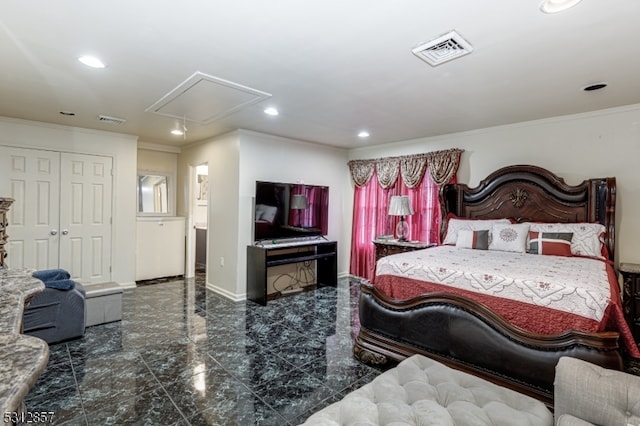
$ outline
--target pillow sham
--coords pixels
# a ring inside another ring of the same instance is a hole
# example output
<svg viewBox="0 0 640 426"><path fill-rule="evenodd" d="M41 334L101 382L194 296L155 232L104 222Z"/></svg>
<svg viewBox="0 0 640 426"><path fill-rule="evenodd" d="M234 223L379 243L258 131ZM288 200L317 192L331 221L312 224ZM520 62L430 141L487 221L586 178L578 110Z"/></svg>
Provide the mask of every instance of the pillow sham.
<svg viewBox="0 0 640 426"><path fill-rule="evenodd" d="M508 219L469 219L459 218L455 216L450 216L448 220L446 233L442 245L455 245L458 238L458 232L461 230L491 230L493 224L498 223L509 224L512 222Z"/></svg>
<svg viewBox="0 0 640 426"><path fill-rule="evenodd" d="M571 249L571 244L573 233L547 233L531 231L529 233L528 253L544 255L566 256L568 257L572 256Z"/></svg>
<svg viewBox="0 0 640 426"><path fill-rule="evenodd" d="M492 227L492 237L489 246L489 250L513 252L525 253L530 225L526 224L510 224L494 224Z"/></svg>
<svg viewBox="0 0 640 426"><path fill-rule="evenodd" d="M605 229L604 225L597 223L530 223L530 231L549 233L573 233L571 245L571 252L573 256L584 256L604 259L603 250L604 245L602 240L605 234Z"/></svg>
<svg viewBox="0 0 640 426"><path fill-rule="evenodd" d="M273 206L266 205L264 208L263 215L262 213L261 219L266 221L272 224L274 220L277 212L277 207Z"/></svg>
<svg viewBox="0 0 640 426"><path fill-rule="evenodd" d="M264 214L265 208L266 206L262 204L257 204L255 207L255 220L261 220Z"/></svg>
<svg viewBox="0 0 640 426"><path fill-rule="evenodd" d="M456 243L456 247L465 248L484 250L487 250L489 246L489 230L480 230L476 231L468 230L460 230L458 233L458 237Z"/></svg>

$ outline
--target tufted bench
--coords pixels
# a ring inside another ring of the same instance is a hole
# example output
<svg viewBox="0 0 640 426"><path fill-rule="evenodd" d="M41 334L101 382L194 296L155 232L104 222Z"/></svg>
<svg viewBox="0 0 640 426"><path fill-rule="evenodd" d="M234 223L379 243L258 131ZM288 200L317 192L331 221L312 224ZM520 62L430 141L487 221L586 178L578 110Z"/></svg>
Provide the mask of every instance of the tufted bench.
<svg viewBox="0 0 640 426"><path fill-rule="evenodd" d="M379 376L370 383L348 394L341 400L317 412L307 419L304 425L470 425L514 426L553 425L553 415L542 402L471 375L448 367L422 355L414 355Z"/></svg>

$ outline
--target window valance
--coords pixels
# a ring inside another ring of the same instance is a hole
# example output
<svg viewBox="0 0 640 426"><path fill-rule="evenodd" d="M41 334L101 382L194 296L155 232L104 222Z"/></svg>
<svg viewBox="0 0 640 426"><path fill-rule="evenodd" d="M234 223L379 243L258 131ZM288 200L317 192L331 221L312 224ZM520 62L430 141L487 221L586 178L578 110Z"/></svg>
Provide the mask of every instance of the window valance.
<svg viewBox="0 0 640 426"><path fill-rule="evenodd" d="M462 149L453 148L439 151L404 156L390 157L368 160L353 160L348 162L354 184L359 187L366 185L375 171L378 178L379 185L384 189L390 188L396 181L399 174L402 178L404 183L410 188L414 188L419 185L427 169L433 181L439 186L446 184L455 176L459 166Z"/></svg>

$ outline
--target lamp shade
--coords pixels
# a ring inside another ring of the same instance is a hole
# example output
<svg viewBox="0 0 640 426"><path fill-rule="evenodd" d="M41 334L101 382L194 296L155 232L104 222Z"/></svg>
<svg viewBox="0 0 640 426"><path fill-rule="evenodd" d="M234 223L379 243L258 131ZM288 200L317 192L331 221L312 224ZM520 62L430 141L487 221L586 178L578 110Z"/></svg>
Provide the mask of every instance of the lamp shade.
<svg viewBox="0 0 640 426"><path fill-rule="evenodd" d="M301 194L296 194L298 195L292 195L291 205L291 209L304 209L308 207L308 201L306 196Z"/></svg>
<svg viewBox="0 0 640 426"><path fill-rule="evenodd" d="M404 216L411 215L414 213L408 196L392 196L390 202L389 206L388 215L395 216Z"/></svg>

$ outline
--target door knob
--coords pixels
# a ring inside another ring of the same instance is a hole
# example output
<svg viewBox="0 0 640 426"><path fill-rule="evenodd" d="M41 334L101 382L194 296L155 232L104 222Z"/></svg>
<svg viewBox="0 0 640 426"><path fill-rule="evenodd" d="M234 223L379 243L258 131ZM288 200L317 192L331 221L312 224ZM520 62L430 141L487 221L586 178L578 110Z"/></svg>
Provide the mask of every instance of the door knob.
<svg viewBox="0 0 640 426"><path fill-rule="evenodd" d="M66 229L63 229L61 233L63 234L61 235L66 235L70 232Z"/></svg>
<svg viewBox="0 0 640 426"><path fill-rule="evenodd" d="M57 235L58 231L56 229L52 229L50 232L50 235L54 236Z"/></svg>

